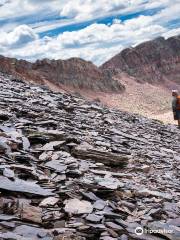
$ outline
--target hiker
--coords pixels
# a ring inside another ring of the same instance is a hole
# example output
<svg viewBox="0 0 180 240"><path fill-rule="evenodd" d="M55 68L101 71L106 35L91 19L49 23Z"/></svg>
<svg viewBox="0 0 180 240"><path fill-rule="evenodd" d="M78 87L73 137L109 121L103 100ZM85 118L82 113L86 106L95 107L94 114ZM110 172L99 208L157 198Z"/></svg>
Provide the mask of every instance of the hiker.
<svg viewBox="0 0 180 240"><path fill-rule="evenodd" d="M178 126L180 129L180 95L179 95L177 90L172 90L172 94L173 98L172 103L172 108L174 116L174 120L177 120L178 122Z"/></svg>

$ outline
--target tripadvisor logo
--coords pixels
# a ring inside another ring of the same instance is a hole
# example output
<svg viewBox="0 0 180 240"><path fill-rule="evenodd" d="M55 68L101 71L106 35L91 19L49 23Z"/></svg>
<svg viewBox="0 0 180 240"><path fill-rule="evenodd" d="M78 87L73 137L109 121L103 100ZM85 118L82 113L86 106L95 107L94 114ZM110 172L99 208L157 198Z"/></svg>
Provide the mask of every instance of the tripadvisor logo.
<svg viewBox="0 0 180 240"><path fill-rule="evenodd" d="M146 234L159 234L157 233L162 234L172 234L173 232L173 230L169 229L148 229L140 227L137 227L135 230L135 234L141 236L139 235Z"/></svg>
<svg viewBox="0 0 180 240"><path fill-rule="evenodd" d="M144 231L142 227L137 227L135 230L135 234L140 235L141 235L145 232Z"/></svg>

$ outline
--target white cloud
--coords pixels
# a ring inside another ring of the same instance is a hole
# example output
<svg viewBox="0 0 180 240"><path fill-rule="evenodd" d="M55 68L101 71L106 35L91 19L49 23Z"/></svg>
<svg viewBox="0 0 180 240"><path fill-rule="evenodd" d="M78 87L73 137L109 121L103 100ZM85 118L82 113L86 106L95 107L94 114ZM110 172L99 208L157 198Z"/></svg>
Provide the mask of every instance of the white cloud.
<svg viewBox="0 0 180 240"><path fill-rule="evenodd" d="M180 35L180 28L176 28L178 29L172 29L168 31L161 35L164 36L166 38L172 37L173 36Z"/></svg>
<svg viewBox="0 0 180 240"><path fill-rule="evenodd" d="M174 4L170 4L167 8L162 9L158 14L154 15L153 19L154 19L155 22L166 24L167 23L170 21L178 19L180 22L180 15L179 17L180 9L180 1L178 0L177 2L176 0L172 3Z"/></svg>
<svg viewBox="0 0 180 240"><path fill-rule="evenodd" d="M98 0L100 1L92 0L42 0L9 0L4 6L0 7L0 21L8 19L12 20L3 25L3 29L9 31L20 24L29 24L27 19L31 19L31 24L29 25L33 28L37 28L34 30L39 33L40 32L54 29L59 26L65 26L69 24L81 22L109 16L123 15L124 14L139 12L145 10L150 10L159 7L163 7L167 9L172 6L179 2L179 0L170 0L152 0L144 1L146 0L112 0L114 1L106 0ZM49 15L53 15L52 13L57 16L58 12L60 17L66 17L66 19L61 19L57 20L52 18L52 21L46 21ZM32 21L37 18L37 21L34 22ZM38 19L45 19L38 21Z"/></svg>
<svg viewBox="0 0 180 240"><path fill-rule="evenodd" d="M68 0L60 12L60 15L63 16L70 18L73 18L79 20L91 19L92 17L96 17L101 15L102 14L107 14L107 13L115 11L124 9L129 6L130 6L130 1L119 0L115 0L111 1L107 0L96 1L92 0L75 0L77 1Z"/></svg>
<svg viewBox="0 0 180 240"><path fill-rule="evenodd" d="M116 45L120 44L124 46L135 44L138 41L142 41L147 38L149 39L157 36L167 31L168 30L160 25L152 24L153 20L150 16L138 16L140 17L123 22L119 22L115 21L112 25L109 26L104 24L93 24L81 30L75 32L65 32L57 37L60 41L62 46L67 47L78 47L86 45L93 45L101 47L102 46L107 46L109 47L114 44Z"/></svg>
<svg viewBox="0 0 180 240"><path fill-rule="evenodd" d="M31 24L18 26L18 21L11 21L0 30L0 53L9 56L27 59L33 61L39 58L45 57L59 59L66 59L72 57L79 57L90 60L99 65L107 60L114 55L121 51L124 47L133 46L161 35L167 37L180 33L180 28L169 29L168 24L171 21L177 20L179 16L180 3L179 0L166 0L151 0L147 1L141 0L112 0L114 1L104 0L99 1L91 0L50 0L18 0L14 1L10 1L0 8L0 20L18 18L20 17L21 21L27 17L36 15L43 21L37 21ZM163 9L153 15L146 16L142 15L123 22L119 19L115 18L112 24L100 24L94 23L83 29L71 32L67 31L53 38L49 37L45 37L39 40L37 33L73 23L81 22L111 15L130 13L134 13L145 10L151 10L158 7ZM66 17L67 19L49 21L46 18L54 12Z"/></svg>
<svg viewBox="0 0 180 240"><path fill-rule="evenodd" d="M6 0L0 0L0 5L2 5L6 3Z"/></svg>
<svg viewBox="0 0 180 240"><path fill-rule="evenodd" d="M109 26L104 24L93 24L81 30L74 32L65 32L61 34L55 38L46 37L42 39L37 39L36 33L34 35L30 30L26 31L34 38L29 38L34 41L27 41L25 46L21 48L15 49L13 51L8 51L8 46L6 49L6 53L10 56L15 56L19 58L25 58L29 60L34 60L38 58L46 58L44 57L59 59L59 58L66 59L72 57L80 57L94 62L97 64L101 64L109 58L118 53L123 47L133 45L166 33L167 29L159 25L152 24L152 19L148 16L141 16L135 19L129 20L123 22L119 22L115 21L112 25ZM16 29L13 33L9 33L8 36L16 35L15 33L23 32ZM2 45L0 42L0 46ZM11 41L8 42L12 43Z"/></svg>
<svg viewBox="0 0 180 240"><path fill-rule="evenodd" d="M115 18L114 20L113 18L113 24L120 24L122 21L119 19Z"/></svg>
<svg viewBox="0 0 180 240"><path fill-rule="evenodd" d="M21 25L17 27L11 32L9 33L4 32L0 32L1 37L0 40L0 45L2 46L11 48L12 47L22 47L23 45L36 40L37 38L38 40L38 35L34 33L32 29L29 26L25 25Z"/></svg>

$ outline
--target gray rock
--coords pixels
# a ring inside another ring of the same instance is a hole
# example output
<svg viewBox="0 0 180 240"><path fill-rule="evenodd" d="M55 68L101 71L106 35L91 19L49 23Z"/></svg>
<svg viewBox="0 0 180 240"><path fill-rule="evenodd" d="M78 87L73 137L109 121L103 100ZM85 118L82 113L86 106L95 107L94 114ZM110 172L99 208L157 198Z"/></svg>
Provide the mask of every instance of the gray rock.
<svg viewBox="0 0 180 240"><path fill-rule="evenodd" d="M0 177L0 189L12 192L28 193L30 194L44 196L49 196L54 195L51 190L44 189L35 183L33 182L29 182L15 178L14 181L12 181L5 177L1 176Z"/></svg>
<svg viewBox="0 0 180 240"><path fill-rule="evenodd" d="M39 205L40 207L44 207L53 206L57 204L59 200L58 198L54 197L47 197L49 198L45 198Z"/></svg>
<svg viewBox="0 0 180 240"><path fill-rule="evenodd" d="M104 217L99 215L93 214L89 214L86 218L86 220L91 221L89 222L99 223L103 218Z"/></svg>
<svg viewBox="0 0 180 240"><path fill-rule="evenodd" d="M45 166L50 168L51 169L55 170L56 172L60 172L60 173L65 171L67 168L67 166L63 164L60 164L58 160L54 160L50 161L45 164Z"/></svg>
<svg viewBox="0 0 180 240"><path fill-rule="evenodd" d="M69 213L76 214L80 214L91 213L93 211L93 207L91 203L87 201L82 200L81 202L79 199L69 199L71 200L66 200L65 203L65 211Z"/></svg>

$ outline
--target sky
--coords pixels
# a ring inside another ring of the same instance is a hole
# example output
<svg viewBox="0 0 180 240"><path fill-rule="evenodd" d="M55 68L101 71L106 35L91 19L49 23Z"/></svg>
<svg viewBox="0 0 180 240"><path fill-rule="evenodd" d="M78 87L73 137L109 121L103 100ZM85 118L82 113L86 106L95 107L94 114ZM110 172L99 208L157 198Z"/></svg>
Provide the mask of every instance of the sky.
<svg viewBox="0 0 180 240"><path fill-rule="evenodd" d="M0 0L0 54L6 56L33 61L44 58L57 59L67 59L73 57L79 57L92 62L99 66L126 47L133 47L142 42L161 36L166 38L180 34L180 0L86 0Z"/></svg>

